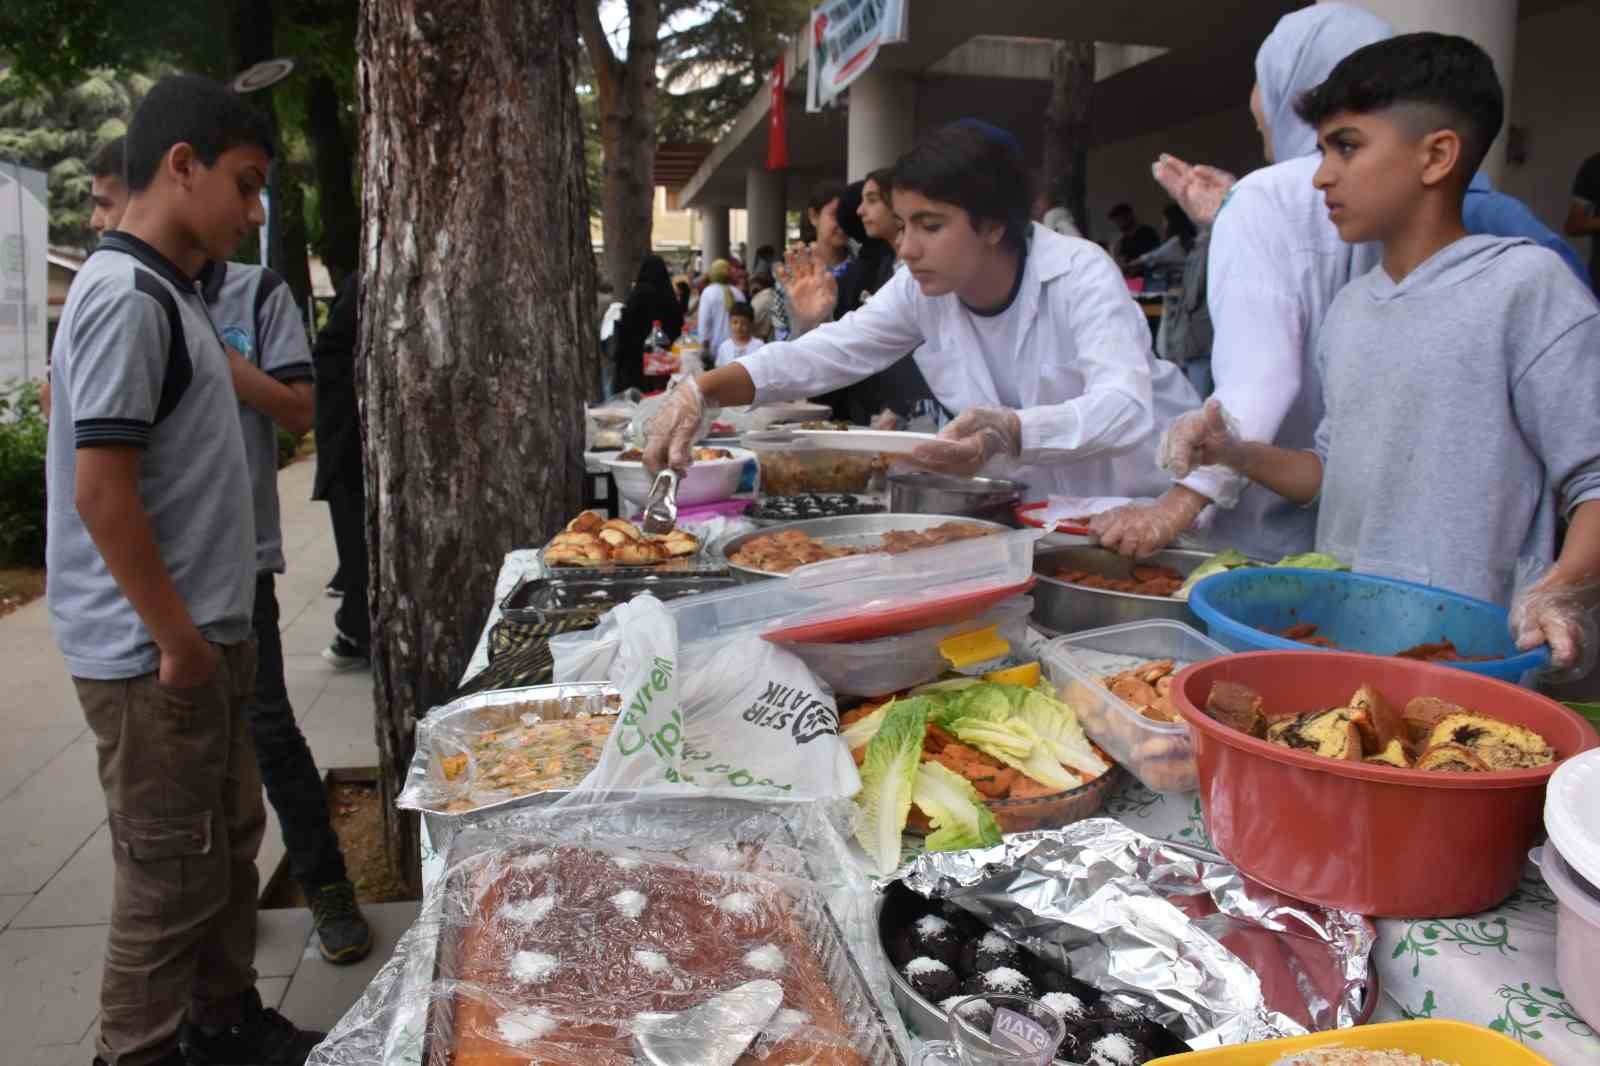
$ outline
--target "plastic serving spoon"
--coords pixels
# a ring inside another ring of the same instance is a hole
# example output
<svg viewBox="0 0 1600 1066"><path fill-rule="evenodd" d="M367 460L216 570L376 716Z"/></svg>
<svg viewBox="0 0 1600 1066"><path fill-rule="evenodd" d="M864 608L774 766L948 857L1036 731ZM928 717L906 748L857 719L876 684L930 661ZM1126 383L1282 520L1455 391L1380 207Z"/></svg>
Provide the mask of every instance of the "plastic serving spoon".
<svg viewBox="0 0 1600 1066"><path fill-rule="evenodd" d="M783 1000L782 986L775 981L763 979L749 982L717 995L693 1008L677 1014L642 1014L638 1017L634 1037L634 1048L639 1061L654 1066L732 1066L762 1031L777 1012Z"/></svg>

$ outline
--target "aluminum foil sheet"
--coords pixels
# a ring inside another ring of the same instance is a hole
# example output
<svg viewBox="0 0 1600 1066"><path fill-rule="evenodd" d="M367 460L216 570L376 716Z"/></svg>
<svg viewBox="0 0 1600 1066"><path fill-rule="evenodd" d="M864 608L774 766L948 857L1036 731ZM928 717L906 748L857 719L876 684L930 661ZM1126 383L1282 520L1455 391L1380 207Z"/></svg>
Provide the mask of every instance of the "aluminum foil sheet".
<svg viewBox="0 0 1600 1066"><path fill-rule="evenodd" d="M892 877L924 897L949 900L1048 960L1069 965L1074 975L1131 1004L1184 1036L1195 1050L1356 1025L1369 1016L1379 993L1369 959L1377 931L1363 916L1296 901L1248 880L1220 857L1151 838L1110 819L1095 818L1058 829L1015 834L991 848L921 855Z"/></svg>

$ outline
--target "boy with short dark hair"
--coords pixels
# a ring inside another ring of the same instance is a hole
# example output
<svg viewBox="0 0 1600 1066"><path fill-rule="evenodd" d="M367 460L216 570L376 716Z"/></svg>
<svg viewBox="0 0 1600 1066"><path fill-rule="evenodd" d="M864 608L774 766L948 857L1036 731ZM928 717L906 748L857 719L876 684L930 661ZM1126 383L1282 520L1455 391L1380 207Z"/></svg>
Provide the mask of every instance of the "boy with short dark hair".
<svg viewBox="0 0 1600 1066"><path fill-rule="evenodd" d="M1594 638L1583 589L1600 578L1600 436L1582 413L1600 408L1600 309L1557 255L1526 240L1467 235L1461 215L1464 192L1503 122L1503 96L1489 56L1465 38L1425 33L1391 38L1353 52L1298 103L1299 114L1317 129L1323 160L1314 178L1343 241L1383 243L1383 263L1339 292L1322 327L1318 356L1327 410L1310 453L1239 440L1220 405L1210 402L1196 462L1225 464L1295 502L1320 501L1316 548L1364 571L1434 585L1512 606L1511 627L1520 647L1549 643L1555 665L1579 674L1593 664ZM1549 565L1555 563L1533 586L1517 591L1519 565ZM1570 523L1563 551L1554 559L1558 520Z"/></svg>
<svg viewBox="0 0 1600 1066"><path fill-rule="evenodd" d="M263 122L232 93L208 79L176 75L156 84L132 118L125 148L129 202L119 230L107 233L70 290L54 350L55 410L49 437L49 601L53 627L96 742L116 868L102 995L98 1061L114 1066L185 1062L300 1064L318 1040L261 1004L253 971L258 885L255 861L265 822L259 777L244 711L254 682L255 658L251 637L255 536L248 469L229 364L193 278L208 259L224 260L263 217L260 195L273 149Z"/></svg>
<svg viewBox="0 0 1600 1066"><path fill-rule="evenodd" d="M715 366L723 366L754 352L764 346L764 341L753 336L754 320L754 311L749 303L741 301L735 303L728 312L730 336L722 341L715 354Z"/></svg>

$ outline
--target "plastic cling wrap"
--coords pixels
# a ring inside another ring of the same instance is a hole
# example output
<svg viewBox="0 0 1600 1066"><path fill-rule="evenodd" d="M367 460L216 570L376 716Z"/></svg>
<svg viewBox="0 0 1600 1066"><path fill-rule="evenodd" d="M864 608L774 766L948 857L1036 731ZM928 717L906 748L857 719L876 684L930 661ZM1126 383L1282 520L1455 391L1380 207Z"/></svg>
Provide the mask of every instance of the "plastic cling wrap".
<svg viewBox="0 0 1600 1066"><path fill-rule="evenodd" d="M582 806L511 809L485 814L483 824L456 835L444 873L427 894L418 920L364 995L311 1057L312 1066L480 1066L527 1063L608 1066L644 1061L717 1061L709 1049L738 1039L744 1025L755 1038L738 1063L889 1066L906 1062L906 1041L873 938L870 892L849 860L844 842L817 805L765 806L741 801L640 796ZM639 1044L664 1035L683 1057L651 1059ZM740 1022L730 1004L760 1007Z"/></svg>

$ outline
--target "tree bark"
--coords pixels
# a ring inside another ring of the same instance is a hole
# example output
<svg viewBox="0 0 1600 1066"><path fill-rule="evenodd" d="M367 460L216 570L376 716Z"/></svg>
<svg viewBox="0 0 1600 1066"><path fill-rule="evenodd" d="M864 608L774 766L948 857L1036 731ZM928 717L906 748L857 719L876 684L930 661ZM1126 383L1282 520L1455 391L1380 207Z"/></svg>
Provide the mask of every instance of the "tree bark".
<svg viewBox="0 0 1600 1066"><path fill-rule="evenodd" d="M319 73L309 81L306 103L306 129L311 148L319 197L318 206L322 235L318 251L331 276L335 290L348 273L356 269L359 263L360 215L355 196L352 147L341 119L341 104L332 79Z"/></svg>
<svg viewBox="0 0 1600 1066"><path fill-rule="evenodd" d="M654 161L657 133L657 66L661 0L628 0L629 24L627 54L622 60L615 56L599 18L600 0L577 0L582 39L594 70L600 109L600 125L603 154L602 230L606 274L619 300L624 298L636 276L641 260L651 250L654 200Z"/></svg>
<svg viewBox="0 0 1600 1066"><path fill-rule="evenodd" d="M575 77L578 35L572 0L457 0L364 0L358 37L363 171L361 339L359 347L366 467L377 738L391 860L409 875L416 861L416 823L391 805L412 752L415 720L444 701L456 685L476 642L505 552L546 541L579 508L583 438L581 407L599 360L593 325L595 290Z"/></svg>
<svg viewBox="0 0 1600 1066"><path fill-rule="evenodd" d="M1094 81L1095 49L1092 41L1057 42L1052 59L1052 93L1046 112L1044 146L1044 167L1050 202L1066 206L1085 236L1089 236L1092 228L1087 213L1087 158L1089 143L1089 119Z"/></svg>

